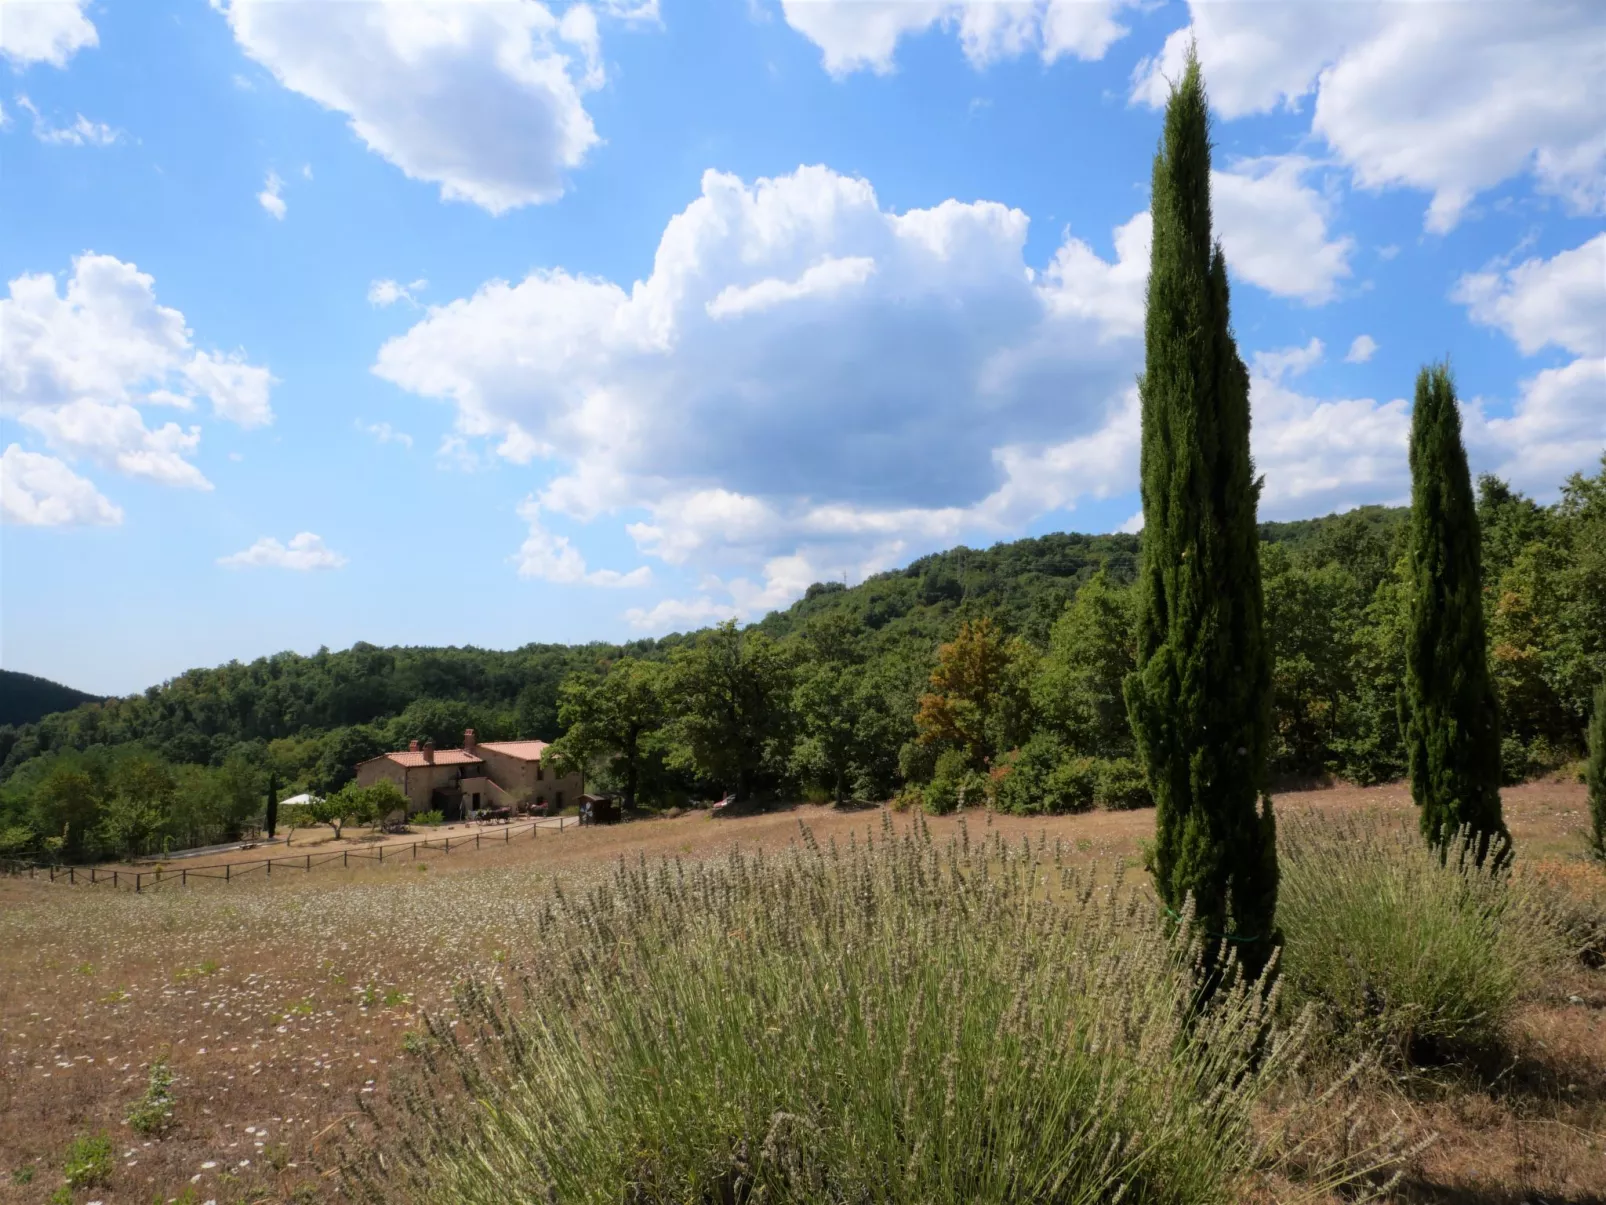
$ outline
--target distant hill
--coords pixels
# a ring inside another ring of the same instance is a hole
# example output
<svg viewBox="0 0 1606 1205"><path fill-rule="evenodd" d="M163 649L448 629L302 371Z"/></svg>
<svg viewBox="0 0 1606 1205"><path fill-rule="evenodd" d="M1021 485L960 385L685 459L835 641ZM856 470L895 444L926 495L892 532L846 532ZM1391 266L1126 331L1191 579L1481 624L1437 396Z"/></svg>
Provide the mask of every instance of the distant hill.
<svg viewBox="0 0 1606 1205"><path fill-rule="evenodd" d="M100 696L80 691L47 679L20 672L0 669L0 724L19 725L36 722L47 714L69 710L83 703L98 701Z"/></svg>
<svg viewBox="0 0 1606 1205"><path fill-rule="evenodd" d="M531 644L512 651L449 647L379 647L360 642L348 649L305 656L288 652L241 663L193 669L137 695L107 702L25 674L5 674L3 722L17 727L0 733L0 784L23 763L50 749L142 744L175 763L219 764L243 743L259 761L268 742L287 741L285 756L305 760L327 756L330 765L348 765L410 735L429 734L440 744L453 744L470 725L485 739L556 738L558 686L571 672L588 670L622 653L657 660L697 635L691 631L621 644ZM908 667L921 683L939 642L951 639L964 619L989 614L1009 633L1045 646L1054 622L1083 583L1102 569L1122 583L1135 577L1140 543L1137 535L1054 533L974 549L962 546L919 558L905 567L869 576L862 583L816 582L793 605L762 617L755 626L775 638L787 638L817 617L834 612L852 619L870 657L887 657ZM1336 517L1262 525L1262 539L1300 557L1307 549L1347 563L1355 558L1348 546L1362 529L1396 530L1405 511L1367 508L1361 524Z"/></svg>

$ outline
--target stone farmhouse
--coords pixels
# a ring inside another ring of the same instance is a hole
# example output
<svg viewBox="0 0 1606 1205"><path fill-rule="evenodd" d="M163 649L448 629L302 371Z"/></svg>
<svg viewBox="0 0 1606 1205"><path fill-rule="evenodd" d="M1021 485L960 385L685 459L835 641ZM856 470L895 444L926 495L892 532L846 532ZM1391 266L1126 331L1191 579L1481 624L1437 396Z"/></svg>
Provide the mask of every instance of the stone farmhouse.
<svg viewBox="0 0 1606 1205"><path fill-rule="evenodd" d="M408 814L438 810L449 820L472 819L486 810L507 808L517 813L545 807L554 811L578 802L585 785L578 774L559 776L542 763L548 743L540 740L477 742L473 729L467 729L461 749L436 750L432 741L412 741L409 750L383 754L358 764L356 772L358 786L366 787L388 779L408 797Z"/></svg>

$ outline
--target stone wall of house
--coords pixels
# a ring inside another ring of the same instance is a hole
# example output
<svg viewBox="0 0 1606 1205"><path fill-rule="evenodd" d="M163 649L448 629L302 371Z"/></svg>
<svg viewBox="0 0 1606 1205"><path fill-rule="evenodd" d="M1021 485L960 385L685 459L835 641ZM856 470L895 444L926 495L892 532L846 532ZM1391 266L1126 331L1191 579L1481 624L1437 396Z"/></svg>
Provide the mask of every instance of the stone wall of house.
<svg viewBox="0 0 1606 1205"><path fill-rule="evenodd" d="M431 810L434 789L455 785L464 770L472 774L480 767L452 764L433 764L416 767L405 767L386 757L379 757L360 764L357 769L357 784L365 788L385 779L392 782L408 797L408 814Z"/></svg>
<svg viewBox="0 0 1606 1205"><path fill-rule="evenodd" d="M475 748L475 754L484 760L487 775L519 803L527 805L544 800L555 807L575 804L584 788L579 774L556 776L547 771L540 761L515 756L481 744ZM562 803L557 802L561 792Z"/></svg>
<svg viewBox="0 0 1606 1205"><path fill-rule="evenodd" d="M408 789L408 780L407 769L386 757L379 757L360 763L356 769L356 781L358 786L364 788L370 787L382 781L390 781L409 798L409 811L419 810L412 806L412 796Z"/></svg>

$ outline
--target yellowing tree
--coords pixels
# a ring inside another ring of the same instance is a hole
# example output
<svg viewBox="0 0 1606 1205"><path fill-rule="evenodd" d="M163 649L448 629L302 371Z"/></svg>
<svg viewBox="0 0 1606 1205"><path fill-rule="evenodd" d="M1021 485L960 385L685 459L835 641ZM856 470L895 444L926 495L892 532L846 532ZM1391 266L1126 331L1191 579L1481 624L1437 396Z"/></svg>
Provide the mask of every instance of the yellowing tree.
<svg viewBox="0 0 1606 1205"><path fill-rule="evenodd" d="M919 741L929 744L947 744L961 749L976 768L989 764L1001 750L1014 746L1029 726L1029 683L1035 657L1022 640L1009 641L989 617L963 623L955 640L938 648L938 664L930 678L931 691L921 697L915 720Z"/></svg>

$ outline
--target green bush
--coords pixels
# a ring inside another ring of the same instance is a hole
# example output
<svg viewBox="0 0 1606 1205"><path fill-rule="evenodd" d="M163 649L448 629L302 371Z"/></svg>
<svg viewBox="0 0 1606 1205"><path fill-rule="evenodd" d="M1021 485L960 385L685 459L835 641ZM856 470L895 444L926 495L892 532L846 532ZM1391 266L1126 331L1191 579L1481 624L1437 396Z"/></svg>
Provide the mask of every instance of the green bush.
<svg viewBox="0 0 1606 1205"><path fill-rule="evenodd" d="M135 1131L145 1136L161 1136L172 1126L175 1098L172 1091L173 1075L165 1062L158 1060L150 1069L146 1091L143 1097L132 1105L126 1115L127 1122Z"/></svg>
<svg viewBox="0 0 1606 1205"><path fill-rule="evenodd" d="M112 1171L112 1146L109 1136L101 1135L76 1137L69 1146L63 1161L63 1173L70 1188L102 1186L109 1182Z"/></svg>
<svg viewBox="0 0 1606 1205"><path fill-rule="evenodd" d="M1153 806L1153 799L1143 767L1134 760L1127 758L1100 760L1097 767L1094 800L1100 807L1110 810L1128 810Z"/></svg>
<svg viewBox="0 0 1606 1205"><path fill-rule="evenodd" d="M413 824L429 827L438 826L444 823L444 814L438 810L432 810L414 814L410 819Z"/></svg>
<svg viewBox="0 0 1606 1205"><path fill-rule="evenodd" d="M977 801L972 773L964 753L957 749L946 749L938 756L930 783L924 787L921 793L923 807L929 814L945 814L955 811L961 804L961 799L973 806Z"/></svg>
<svg viewBox="0 0 1606 1205"><path fill-rule="evenodd" d="M800 846L786 853L680 866L621 865L609 882L555 911L539 935L563 956L533 958L532 996L551 1005L516 1014L493 988L460 992L453 1019L432 1019L430 1055L396 1091L402 1114L383 1147L347 1152L347 1187L356 1199L464 1202L878 1202L890 1205L1093 1205L1118 1199L1155 1205L1226 1205L1252 1196L1255 1176L1292 1148L1251 1125L1260 1096L1294 1064L1301 1031L1278 1028L1256 989L1225 990L1200 1014L1192 971L1199 950L1138 892L1065 869L1051 898L1040 887L1055 869L1000 839L936 847L918 817L911 833L895 834L889 818L878 840L821 850L805 828Z"/></svg>
<svg viewBox="0 0 1606 1205"><path fill-rule="evenodd" d="M1281 965L1287 1000L1313 1005L1338 1044L1358 1048L1379 1044L1396 1064L1432 1062L1498 1050L1522 988L1558 964L1564 956L1554 931L1493 858L1480 870L1456 841L1444 862L1408 821L1336 820L1308 813L1282 819L1278 921L1285 939Z"/></svg>
<svg viewBox="0 0 1606 1205"><path fill-rule="evenodd" d="M1092 806L1095 794L1098 763L1095 759L1071 756L1059 738L1051 733L1039 732L1005 759L996 785L996 806L1002 811L1018 814L1059 814L1082 811Z"/></svg>
<svg viewBox="0 0 1606 1205"><path fill-rule="evenodd" d="M1502 738L1500 752L1502 785L1514 785L1525 781L1530 777L1533 767L1529 749L1518 737L1507 735Z"/></svg>

